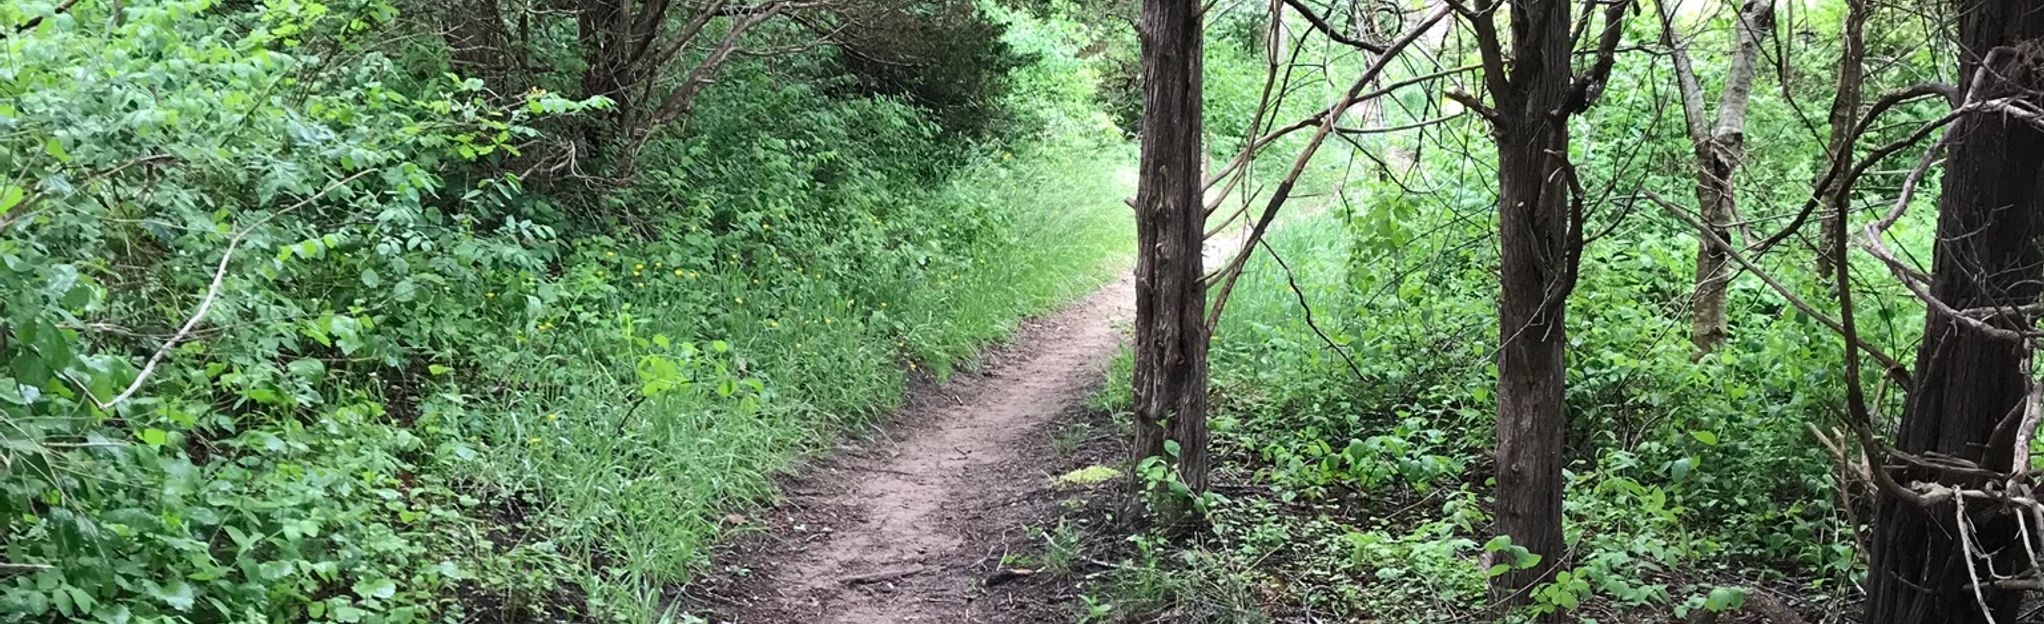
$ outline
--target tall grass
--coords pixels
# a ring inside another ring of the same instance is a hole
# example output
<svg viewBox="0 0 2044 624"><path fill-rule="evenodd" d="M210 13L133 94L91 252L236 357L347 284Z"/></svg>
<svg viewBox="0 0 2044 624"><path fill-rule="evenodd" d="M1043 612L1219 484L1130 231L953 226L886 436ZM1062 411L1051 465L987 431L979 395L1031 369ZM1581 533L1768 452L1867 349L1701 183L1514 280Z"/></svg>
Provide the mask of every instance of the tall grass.
<svg viewBox="0 0 2044 624"><path fill-rule="evenodd" d="M1125 207L1127 150L1115 145L1095 149L1039 148L1016 154L996 154L969 168L930 199L965 210L998 206L1000 237L963 255L971 260L924 280L908 276L864 276L866 291L884 293L877 301L848 298L839 278L726 264L707 270L678 269L657 261L659 247L593 255L566 273L623 282L613 309L534 332L530 356L509 359L485 375L530 387L477 407L481 421L454 425L473 428L489 449L458 478L496 504L530 503L520 522L531 531L509 558L544 558L565 569L588 569L592 601L635 619L654 617L662 593L701 570L717 538L747 523L742 516L774 496L773 479L800 458L899 403L906 378L918 369L944 370L1011 332L1018 317L1050 309L1101 284L1124 260L1133 233ZM659 383L661 361L678 368L675 388L647 393L647 383ZM701 318L712 307L720 317Z"/></svg>

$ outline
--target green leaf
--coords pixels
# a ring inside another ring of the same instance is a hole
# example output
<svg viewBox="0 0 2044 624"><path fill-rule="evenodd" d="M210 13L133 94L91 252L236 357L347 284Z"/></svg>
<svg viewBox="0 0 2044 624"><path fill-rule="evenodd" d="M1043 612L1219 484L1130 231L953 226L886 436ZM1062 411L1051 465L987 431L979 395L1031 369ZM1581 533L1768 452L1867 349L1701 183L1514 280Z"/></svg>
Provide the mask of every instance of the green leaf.
<svg viewBox="0 0 2044 624"><path fill-rule="evenodd" d="M151 428L147 428L137 434L138 439L151 446L162 446L167 441L167 433L161 429Z"/></svg>
<svg viewBox="0 0 2044 624"><path fill-rule="evenodd" d="M1725 587L1716 587L1707 595L1704 606L1711 611L1720 612L1738 608L1743 605L1745 590L1741 588Z"/></svg>
<svg viewBox="0 0 2044 624"><path fill-rule="evenodd" d="M60 162L64 162L68 163L71 159L68 153L64 148L60 140L56 137L47 137L44 143L44 148L45 152Z"/></svg>
<svg viewBox="0 0 2044 624"><path fill-rule="evenodd" d="M1686 457L1670 462L1669 473L1671 480L1681 481L1694 467L1695 458L1691 457Z"/></svg>
<svg viewBox="0 0 2044 624"><path fill-rule="evenodd" d="M1694 430L1689 432L1695 439L1704 444L1714 446L1718 444L1718 438L1715 433L1707 430Z"/></svg>
<svg viewBox="0 0 2044 624"><path fill-rule="evenodd" d="M395 595L396 585L391 579L383 578L381 579L367 580L356 583L353 588L358 595L367 598L382 600L388 599Z"/></svg>
<svg viewBox="0 0 2044 624"><path fill-rule="evenodd" d="M0 212L4 212L18 205L23 199L25 195L25 191L22 187L13 185L0 185Z"/></svg>
<svg viewBox="0 0 2044 624"><path fill-rule="evenodd" d="M151 593L153 597L157 598L177 611L188 611L194 606L195 600L191 586L181 579L172 581L168 584L156 587Z"/></svg>

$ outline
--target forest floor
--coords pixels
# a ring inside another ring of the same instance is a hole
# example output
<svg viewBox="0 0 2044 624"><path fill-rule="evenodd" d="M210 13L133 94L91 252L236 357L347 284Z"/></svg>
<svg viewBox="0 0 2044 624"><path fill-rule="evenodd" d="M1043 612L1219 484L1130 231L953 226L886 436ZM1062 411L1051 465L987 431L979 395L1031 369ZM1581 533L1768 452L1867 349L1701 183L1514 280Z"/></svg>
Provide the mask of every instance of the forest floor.
<svg viewBox="0 0 2044 624"><path fill-rule="evenodd" d="M1096 422L1084 401L1098 388L1133 316L1133 280L1126 275L1058 312L1023 322L1008 345L988 352L977 367L954 374L948 381L916 384L902 408L876 437L813 462L782 488L788 497L765 518L732 520L766 525L763 531L737 539L721 553L711 575L688 590L690 601L704 604L717 621L740 623L873 624L1043 621L1057 605L1043 598L1037 583L1013 583L1017 556L1041 542L1029 528L1059 515L1064 503L1056 477L1065 471L1106 460L1115 445L1056 440L1060 433L1092 434L1093 442L1114 438L1113 428Z"/></svg>

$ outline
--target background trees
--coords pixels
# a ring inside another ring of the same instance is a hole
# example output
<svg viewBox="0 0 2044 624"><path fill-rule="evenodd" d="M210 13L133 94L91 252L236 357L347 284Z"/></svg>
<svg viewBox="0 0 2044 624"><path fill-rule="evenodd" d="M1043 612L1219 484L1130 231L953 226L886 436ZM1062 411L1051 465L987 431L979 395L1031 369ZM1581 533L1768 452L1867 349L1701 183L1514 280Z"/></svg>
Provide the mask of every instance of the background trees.
<svg viewBox="0 0 2044 624"><path fill-rule="evenodd" d="M1734 234L1734 221L1737 217L1734 177L1743 158L1747 110L1764 38L1774 30L1774 3L1758 0L1742 4L1734 17L1735 44L1714 115L1706 118L1704 103L1706 97L1680 35L1674 32L1670 6L1659 6L1664 44L1668 45L1682 103L1683 117L1696 157L1696 192L1701 220L1711 228L1713 239L1725 241L1744 240ZM1691 339L1700 353L1706 353L1724 342L1727 333L1726 296L1733 268L1727 247L1708 240L1699 242ZM1833 101L1836 106L1856 108L1856 95ZM1841 123L1849 127L1852 122L1849 111Z"/></svg>
<svg viewBox="0 0 2044 624"><path fill-rule="evenodd" d="M2034 142L2029 79L2030 13L1992 3L1650 3L1658 20L1623 20L1610 4L1498 3L1458 7L1467 26L1439 34L1390 64L1380 118L1343 115L1342 78L1374 63L1393 31L1335 18L1370 10L1348 3L1301 2L1225 10L1210 22L1266 24L1208 37L1208 124L1218 141L1208 200L1223 224L1307 185L1328 191L1290 202L1297 213L1330 212L1278 230L1219 292L1230 314L1213 319L1214 481L1235 484L1210 515L1216 537L1184 560L1120 575L1169 599L1117 594L1138 609L1453 622L1507 596L1548 617L1629 620L1743 608L1814 621L1863 608L1866 622L1937 618L2017 619L2010 606L2034 576L2023 544L2037 543L2023 484L2031 452L2029 347L2035 245L2024 182L1986 191L1980 181L2034 179L2029 153L1987 137ZM1285 579L1281 608L1230 598L1229 587L1253 596L1267 573ZM1304 131L1330 116L1345 149L1308 161L1320 138ZM1197 579L1176 587L1148 574L1158 568ZM1265 81L1228 81L1228 67L1255 70ZM1954 79L1988 91L1960 97L1942 82ZM1389 8L1409 26L1427 7ZM1976 81L1983 58L2010 64ZM1496 438L1471 434L1495 413ZM1663 198L1696 195L1693 211Z"/></svg>

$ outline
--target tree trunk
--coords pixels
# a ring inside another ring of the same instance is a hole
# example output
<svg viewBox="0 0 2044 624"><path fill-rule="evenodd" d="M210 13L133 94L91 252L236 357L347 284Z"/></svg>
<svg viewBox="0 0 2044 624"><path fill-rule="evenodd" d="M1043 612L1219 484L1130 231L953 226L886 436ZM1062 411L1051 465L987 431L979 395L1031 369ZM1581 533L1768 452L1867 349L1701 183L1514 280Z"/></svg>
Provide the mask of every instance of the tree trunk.
<svg viewBox="0 0 2044 624"><path fill-rule="evenodd" d="M1871 14L1871 0L1847 0L1848 11L1842 30L1841 57L1837 76L1835 93L1828 117L1827 155L1836 163L1851 163L1852 132L1857 121L1863 96L1864 68L1866 53L1864 34L1866 24ZM1836 273L1836 258L1832 257L1834 221L1845 218L1850 206L1848 198L1835 180L1831 186L1820 190L1825 202L1824 215L1821 224L1821 241L1817 248L1816 273L1820 280L1830 280Z"/></svg>
<svg viewBox="0 0 2044 624"><path fill-rule="evenodd" d="M1139 464L1148 457L1167 457L1166 436L1178 444L1178 476L1194 493L1205 491L1208 471L1206 414L1207 336L1204 328L1205 286L1201 283L1204 214L1201 198L1201 134L1202 112L1200 4L1195 0L1144 0L1140 22L1143 111L1137 201L1138 250L1133 385L1135 431L1134 460ZM1166 523L1180 524L1189 519L1186 508L1166 509ZM1142 496L1145 484L1138 482L1135 495Z"/></svg>
<svg viewBox="0 0 2044 624"><path fill-rule="evenodd" d="M1748 0L1737 13L1736 42L1714 120L1704 119L1702 90L1686 48L1674 34L1673 17L1665 6L1660 7L1664 40L1671 48L1696 165L1695 191L1701 218L1721 242L1742 240L1732 234L1735 206L1733 177L1743 158L1743 134L1754 77L1758 66L1761 38L1773 30L1773 0ZM1716 350L1728 337L1726 294L1732 274L1728 250L1706 238L1699 242L1692 299L1692 342L1699 356Z"/></svg>
<svg viewBox="0 0 2044 624"><path fill-rule="evenodd" d="M2044 273L2044 254L2037 248L2044 218L2044 132L2012 116L1991 109L1963 116L1954 125L1944 174L1930 294L1958 310L2036 303ZM1976 538L1974 553L1995 553L1981 561L1967 562L1954 509L1948 504L1927 509L1884 495L1879 501L1872 540L1866 621L1884 624L1961 623L2014 620L2022 593L1983 587L1977 600L1966 568L1971 563L1984 579L1987 564L2004 576L2028 568L2012 517L1986 503L1968 507ZM1896 448L1910 453L1938 453L1967 460L1993 471L2010 471L2016 460L2015 422L2027 393L2028 352L2022 345L1968 329L1934 311L1929 313L1917 361L1917 376L1896 437ZM2017 95L2035 106L2044 78L2044 15L2030 0L1958 0L1961 97L1977 101ZM1982 485L1890 462L1898 482L1937 481L1970 487ZM2005 328L2029 328L2034 318L2000 316L1993 322ZM1993 65L1976 84L1966 85L1992 51Z"/></svg>
<svg viewBox="0 0 2044 624"><path fill-rule="evenodd" d="M1562 453L1567 425L1564 397L1565 300L1573 283L1577 250L1572 241L1569 190L1567 113L1571 91L1570 1L1533 0L1512 3L1512 93L1494 95L1498 105L1494 126L1498 152L1500 274L1497 431L1495 532L1542 558L1538 565L1511 570L1493 580L1492 596L1503 604L1523 604L1527 589L1547 580L1563 557L1562 510Z"/></svg>

